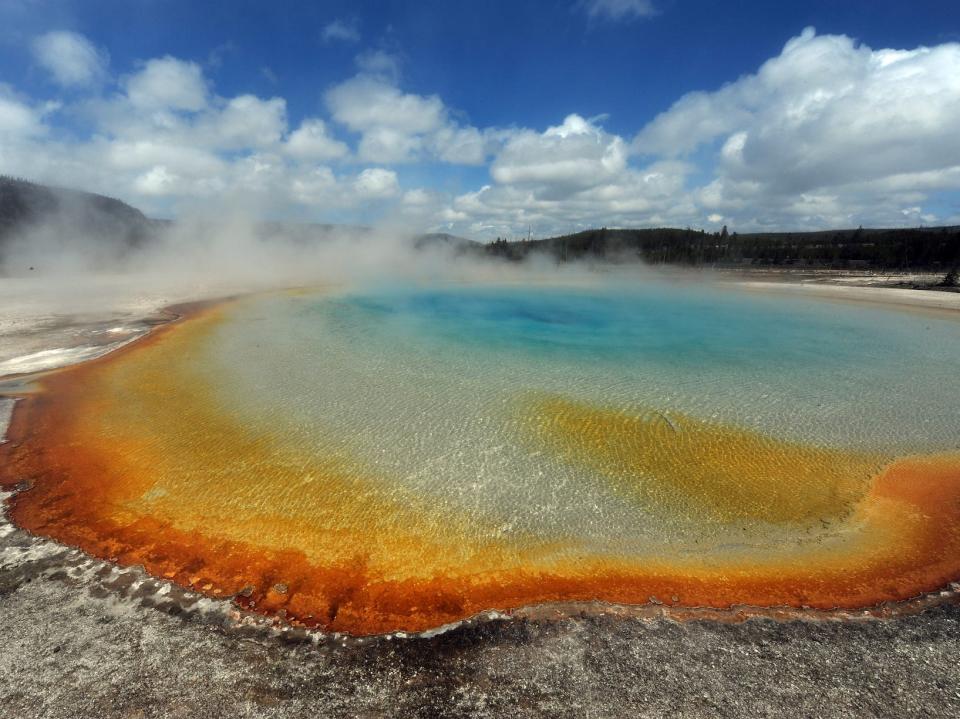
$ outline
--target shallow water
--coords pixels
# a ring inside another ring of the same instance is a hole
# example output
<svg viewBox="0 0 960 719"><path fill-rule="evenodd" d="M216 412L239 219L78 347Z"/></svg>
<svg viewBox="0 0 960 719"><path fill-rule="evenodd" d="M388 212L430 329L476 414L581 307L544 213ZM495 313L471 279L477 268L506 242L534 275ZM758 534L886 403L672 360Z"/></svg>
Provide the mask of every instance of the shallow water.
<svg viewBox="0 0 960 719"><path fill-rule="evenodd" d="M278 298L257 302L256 319L267 325L250 334L242 323L220 327L216 339L224 370L252 385L286 406L291 395L308 394L320 401L338 401L341 389L349 397L360 389L352 380L417 395L397 401L395 409L447 401L452 406L476 396L473 390L514 395L526 391L554 391L606 405L660 407L753 427L780 437L858 447L910 450L956 448L960 396L954 380L960 346L960 324L951 320L794 299L747 297L734 292L647 282L639 286L601 289L491 287L396 291L335 298ZM345 422L369 408L364 403L344 414ZM305 420L320 417L294 399ZM368 410L385 418L386 405ZM276 354L257 351L264 346L276 347Z"/></svg>
<svg viewBox="0 0 960 719"><path fill-rule="evenodd" d="M655 594L679 605L740 603L844 606L909 596L956 577L957 512L949 499L959 493L957 364L960 323L926 316L648 281L629 285L388 287L363 292L279 294L243 300L176 327L153 342L50 388L88 421L55 426L80 448L55 465L47 454L50 493L24 493L23 515L45 531L218 593L247 589L259 608L359 633L395 628L422 629L489 607L568 599L644 602ZM95 511L84 494L82 511L63 492L82 486L103 496ZM83 478L106 467L113 480L93 486Z"/></svg>
<svg viewBox="0 0 960 719"><path fill-rule="evenodd" d="M524 428L538 420L523 404L543 393L642 416L674 412L754 430L775 438L890 455L956 449L960 419L956 376L960 323L814 302L746 297L735 292L649 283L611 288L480 287L390 291L333 298L276 298L256 303L254 333L245 322L225 323L216 332L207 357L221 376L220 400L251 424L284 422L293 442L348 452L411 490L470 507L515 532L569 529L580 535L617 537L646 528L635 502L625 503L589 480L586 472L532 441Z"/></svg>

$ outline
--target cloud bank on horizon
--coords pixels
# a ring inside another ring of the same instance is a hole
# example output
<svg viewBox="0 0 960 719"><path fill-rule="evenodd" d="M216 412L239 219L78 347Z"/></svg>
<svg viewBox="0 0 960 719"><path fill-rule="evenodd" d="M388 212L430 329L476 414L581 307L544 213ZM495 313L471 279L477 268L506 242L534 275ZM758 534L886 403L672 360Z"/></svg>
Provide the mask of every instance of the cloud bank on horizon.
<svg viewBox="0 0 960 719"><path fill-rule="evenodd" d="M30 38L27 51L49 81L47 93L18 86L15 78L0 76L0 172L115 195L156 215L177 214L229 194L266 216L363 223L382 218L485 240L500 235L565 232L589 226L671 226L804 229L865 224L887 226L960 223L960 209L936 205L933 199L960 190L960 42L908 49L871 48L848 36L804 30L753 71L723 84L681 94L655 117L638 122L632 134L607 131L608 119L571 107L550 126L527 127L520 116L514 124L480 127L439 95L405 90L402 51L362 45L362 23L356 18L340 18L318 29L318 45L355 48L354 68L332 85L318 89L317 112L292 121L285 96L221 93L204 63L169 53L117 67L110 50L73 31L51 30ZM591 0L575 6L586 22L644 22L658 10L647 0ZM475 168L476 186L455 188L431 179L430 168Z"/></svg>

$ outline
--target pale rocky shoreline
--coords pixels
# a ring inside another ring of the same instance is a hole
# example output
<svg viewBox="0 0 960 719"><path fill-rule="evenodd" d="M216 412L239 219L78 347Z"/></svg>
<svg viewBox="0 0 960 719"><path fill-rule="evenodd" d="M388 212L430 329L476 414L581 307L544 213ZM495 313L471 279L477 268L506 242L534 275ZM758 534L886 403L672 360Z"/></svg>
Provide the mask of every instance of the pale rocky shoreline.
<svg viewBox="0 0 960 719"><path fill-rule="evenodd" d="M111 568L66 549L41 550L22 532L14 531L0 539L3 552L20 546L21 561L0 567L0 631L5 640L0 655L0 717L503 717L655 717L659 716L950 717L960 711L960 607L944 605L915 616L858 622L749 620L740 624L596 616L550 620L489 621L469 625L429 638L313 643L273 636L242 636L226 628L218 613L183 609L173 601L143 605L151 593Z"/></svg>
<svg viewBox="0 0 960 719"><path fill-rule="evenodd" d="M912 273L895 274L885 273L852 273L822 272L818 273L755 271L719 276L722 281L732 282L742 289L750 291L763 291L830 300L849 301L905 309L928 310L938 312L954 312L960 310L960 290L935 287L943 275Z"/></svg>
<svg viewBox="0 0 960 719"><path fill-rule="evenodd" d="M148 577L136 568L122 570L46 539L35 537L0 519L0 717L81 717L544 716L548 717L743 716L956 716L960 711L960 606L951 601L910 616L852 621L750 619L739 624L591 614L564 618L541 616L471 622L429 638L378 638L355 642L272 631L254 626L240 632L228 603L206 600ZM83 308L71 318L60 315L49 327L36 325L48 308L0 317L0 341L15 339L34 353L53 349L80 326L81 347L96 333L121 325L141 334L159 320L161 307L203 293L186 291L174 296L140 294L138 301L97 316ZM798 283L742 276L746 289L895 304L904 308L940 312L960 310L960 295L818 280ZM9 401L0 408L0 434L5 427Z"/></svg>

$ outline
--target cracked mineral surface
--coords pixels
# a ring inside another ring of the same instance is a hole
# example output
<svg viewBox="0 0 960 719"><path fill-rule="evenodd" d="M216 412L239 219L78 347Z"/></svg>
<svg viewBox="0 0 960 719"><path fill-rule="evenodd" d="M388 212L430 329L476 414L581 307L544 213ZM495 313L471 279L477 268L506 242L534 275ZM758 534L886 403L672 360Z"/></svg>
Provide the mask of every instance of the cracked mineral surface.
<svg viewBox="0 0 960 719"><path fill-rule="evenodd" d="M954 717L960 710L960 609L950 602L914 615L882 620L821 621L753 619L741 623L689 622L596 615L555 619L494 619L469 623L429 638L376 638L360 641L325 636L316 638L236 627L221 605L206 605L134 570L122 570L14 529L0 539L0 717L385 717L653 717L657 716Z"/></svg>
<svg viewBox="0 0 960 719"><path fill-rule="evenodd" d="M752 618L741 622L696 618L680 622L655 615L637 616L601 605L561 614L545 609L508 615L489 613L427 636L381 636L362 639L290 628L239 612L235 605L150 576L137 567L123 568L1 522L0 530L0 718L12 717L504 717L717 717L766 716L834 717L952 717L960 713L960 607L949 593L916 607L916 612L880 619L867 614L842 618ZM9 418L11 402L0 400L0 425Z"/></svg>

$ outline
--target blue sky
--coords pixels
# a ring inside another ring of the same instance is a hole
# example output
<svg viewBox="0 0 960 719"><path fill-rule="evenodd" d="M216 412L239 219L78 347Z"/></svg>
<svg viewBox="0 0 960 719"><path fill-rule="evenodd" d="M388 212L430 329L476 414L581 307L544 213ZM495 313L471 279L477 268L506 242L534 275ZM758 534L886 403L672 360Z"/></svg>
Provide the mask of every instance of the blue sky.
<svg viewBox="0 0 960 719"><path fill-rule="evenodd" d="M773 228L960 223L960 17L953 2L715 2L688 0L549 0L545 2L216 2L0 0L0 171L117 195L155 215L172 216L231 199L263 216L339 222L393 221L481 238L520 233L548 234L593 225Z"/></svg>

